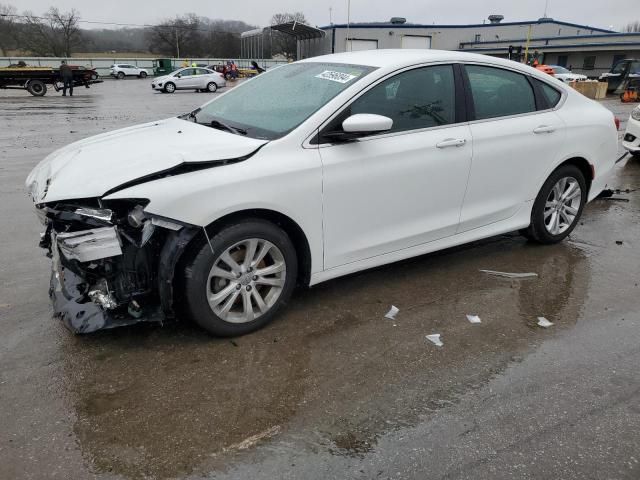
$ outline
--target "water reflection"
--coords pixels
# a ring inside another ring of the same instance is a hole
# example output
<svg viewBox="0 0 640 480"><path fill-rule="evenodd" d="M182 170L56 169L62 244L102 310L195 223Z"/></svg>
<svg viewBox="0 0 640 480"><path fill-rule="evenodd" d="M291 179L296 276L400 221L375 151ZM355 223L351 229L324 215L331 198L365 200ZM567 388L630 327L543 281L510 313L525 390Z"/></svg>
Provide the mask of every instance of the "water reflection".
<svg viewBox="0 0 640 480"><path fill-rule="evenodd" d="M341 279L298 294L286 314L269 328L235 341L212 339L193 327L182 325L161 328L132 328L65 340L64 351L66 379L70 400L77 415L75 430L84 455L95 471L117 473L129 478L169 478L223 462L243 440L277 426L286 435L296 435L292 448L325 448L338 455L361 455L375 448L377 438L390 430L409 425L482 385L514 361L520 361L538 344L575 324L589 283L589 262L579 250L566 244L549 247L530 246L517 237L504 237ZM479 268L508 271L536 271L540 279L512 281L479 274ZM424 336L430 333L441 333L445 346L440 350L426 342ZM538 315L555 322L554 328L544 331L533 326ZM400 308L396 323L382 317L392 303ZM481 315L482 325L470 325L464 316L469 313Z"/></svg>

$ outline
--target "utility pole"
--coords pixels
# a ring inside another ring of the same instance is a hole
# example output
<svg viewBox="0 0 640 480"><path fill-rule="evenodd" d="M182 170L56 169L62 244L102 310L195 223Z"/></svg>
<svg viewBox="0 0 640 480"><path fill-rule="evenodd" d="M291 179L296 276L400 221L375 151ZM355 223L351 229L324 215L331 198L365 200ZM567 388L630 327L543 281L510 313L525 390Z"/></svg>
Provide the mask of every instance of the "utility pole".
<svg viewBox="0 0 640 480"><path fill-rule="evenodd" d="M350 8L351 0L347 0L347 29L346 33L347 39L348 51L352 51L352 43L350 43L349 35L350 23Z"/></svg>
<svg viewBox="0 0 640 480"><path fill-rule="evenodd" d="M175 31L176 47L177 54L177 58L180 58L180 49L179 42L178 29L176 28L173 30Z"/></svg>
<svg viewBox="0 0 640 480"><path fill-rule="evenodd" d="M332 19L332 7L329 7L329 25L332 25L333 24Z"/></svg>

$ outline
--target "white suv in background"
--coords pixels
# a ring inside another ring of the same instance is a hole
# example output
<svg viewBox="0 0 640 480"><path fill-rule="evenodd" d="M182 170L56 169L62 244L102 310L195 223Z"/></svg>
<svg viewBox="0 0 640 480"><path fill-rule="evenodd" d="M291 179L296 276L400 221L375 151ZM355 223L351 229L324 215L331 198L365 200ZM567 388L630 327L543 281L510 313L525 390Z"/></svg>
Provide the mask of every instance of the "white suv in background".
<svg viewBox="0 0 640 480"><path fill-rule="evenodd" d="M632 112L628 122L624 137L623 138L623 147L627 150L636 158L640 158L640 106L637 106Z"/></svg>
<svg viewBox="0 0 640 480"><path fill-rule="evenodd" d="M121 79L125 78L125 76L135 76L141 78L146 78L149 74L148 70L129 64L115 64L110 66L110 75L116 78Z"/></svg>

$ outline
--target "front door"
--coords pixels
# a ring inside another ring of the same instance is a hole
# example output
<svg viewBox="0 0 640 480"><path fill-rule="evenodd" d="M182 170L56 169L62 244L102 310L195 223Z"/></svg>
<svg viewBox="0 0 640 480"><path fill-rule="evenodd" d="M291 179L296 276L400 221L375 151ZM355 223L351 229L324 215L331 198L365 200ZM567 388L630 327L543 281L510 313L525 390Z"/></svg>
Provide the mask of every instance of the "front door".
<svg viewBox="0 0 640 480"><path fill-rule="evenodd" d="M321 131L319 149L323 165L324 242L325 268L331 268L421 244L455 234L471 162L471 135L467 123L456 123L456 94L453 65L437 65L406 70L381 82L353 101L326 129L335 130L347 116L360 113L385 115L393 120L393 128L387 132L344 143L324 143Z"/></svg>

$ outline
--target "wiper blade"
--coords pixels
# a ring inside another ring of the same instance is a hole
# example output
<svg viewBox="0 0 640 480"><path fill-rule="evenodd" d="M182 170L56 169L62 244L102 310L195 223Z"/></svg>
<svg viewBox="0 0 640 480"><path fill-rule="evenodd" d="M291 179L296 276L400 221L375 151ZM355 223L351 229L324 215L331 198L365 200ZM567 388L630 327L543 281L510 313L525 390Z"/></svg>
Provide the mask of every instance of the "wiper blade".
<svg viewBox="0 0 640 480"><path fill-rule="evenodd" d="M224 130L228 131L232 133L237 133L242 135L246 135L247 131L243 129L236 127L231 126L217 120L212 120L209 125L210 127L215 128L220 130Z"/></svg>

